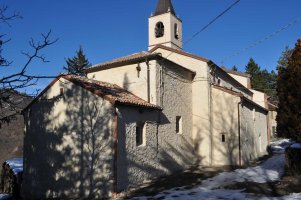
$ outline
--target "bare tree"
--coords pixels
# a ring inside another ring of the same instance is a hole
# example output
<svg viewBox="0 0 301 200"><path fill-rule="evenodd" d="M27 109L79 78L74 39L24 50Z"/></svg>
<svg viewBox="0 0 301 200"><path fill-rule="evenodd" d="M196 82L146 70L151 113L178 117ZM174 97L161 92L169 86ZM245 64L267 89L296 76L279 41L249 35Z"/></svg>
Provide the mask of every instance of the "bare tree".
<svg viewBox="0 0 301 200"><path fill-rule="evenodd" d="M20 66L18 71L14 73L6 75L2 75L4 70L12 66L13 63L14 62L4 57L3 52L5 45L7 45L11 39L5 34L0 34L0 99L0 128L2 123L8 122L21 110L20 103L17 99L27 95L21 93L16 91L33 85L37 83L38 79L43 78L52 78L48 76L41 76L28 73L27 71L33 61L38 60L42 62L48 62L46 58L42 53L42 50L51 45L55 43L59 39L50 40L51 32L50 30L47 34L41 34L41 39L37 41L32 38L30 39L29 44L31 51L25 52L20 52L27 58L24 65ZM0 25L11 26L10 22L14 20L22 18L18 12L15 12L11 14L8 13L8 7L6 6L0 5Z"/></svg>

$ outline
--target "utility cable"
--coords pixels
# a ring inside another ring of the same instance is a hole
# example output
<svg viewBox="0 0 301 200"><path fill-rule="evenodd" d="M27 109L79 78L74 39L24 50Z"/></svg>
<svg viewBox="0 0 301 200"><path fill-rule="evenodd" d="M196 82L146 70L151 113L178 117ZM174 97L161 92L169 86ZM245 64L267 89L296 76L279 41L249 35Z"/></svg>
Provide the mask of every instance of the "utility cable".
<svg viewBox="0 0 301 200"><path fill-rule="evenodd" d="M286 30L294 25L300 21L301 21L301 16L291 21L287 24L279 29L268 35L261 39L260 39L247 47L242 49L231 55L222 59L220 63L222 63L227 60L231 58L239 55L244 52L248 51L248 50L253 48L270 39L276 35Z"/></svg>
<svg viewBox="0 0 301 200"><path fill-rule="evenodd" d="M230 10L237 4L241 1L240 0L236 0L235 2L228 7L222 12L213 19L201 29L197 32L191 36L191 38L184 42L183 45L183 46L189 43L190 42L201 33L205 30L216 21ZM166 58L166 60L169 56L173 54L173 52L171 52Z"/></svg>

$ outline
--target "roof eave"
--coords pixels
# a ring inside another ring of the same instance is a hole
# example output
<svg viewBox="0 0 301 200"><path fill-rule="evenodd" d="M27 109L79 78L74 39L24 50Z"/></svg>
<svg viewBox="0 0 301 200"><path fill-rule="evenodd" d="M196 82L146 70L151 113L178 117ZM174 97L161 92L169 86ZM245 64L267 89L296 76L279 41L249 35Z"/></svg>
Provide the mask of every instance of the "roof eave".
<svg viewBox="0 0 301 200"><path fill-rule="evenodd" d="M145 61L146 60L153 60L159 57L159 54L149 54L151 55L147 55L137 58L135 58L123 61L119 61L111 63L105 64L102 65L102 64L94 66L93 66L90 68L84 70L84 71L86 74L95 72L99 71L113 68L122 66L128 64L133 64Z"/></svg>

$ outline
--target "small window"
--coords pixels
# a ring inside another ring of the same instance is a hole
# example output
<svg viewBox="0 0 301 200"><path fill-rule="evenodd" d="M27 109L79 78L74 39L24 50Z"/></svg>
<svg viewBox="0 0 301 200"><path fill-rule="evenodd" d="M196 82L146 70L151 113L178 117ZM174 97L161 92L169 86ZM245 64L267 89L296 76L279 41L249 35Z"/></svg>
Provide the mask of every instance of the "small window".
<svg viewBox="0 0 301 200"><path fill-rule="evenodd" d="M146 144L146 124L144 123L137 123L136 126L136 146L145 146Z"/></svg>
<svg viewBox="0 0 301 200"><path fill-rule="evenodd" d="M137 72L137 77L140 78L141 67L139 62L136 68Z"/></svg>
<svg viewBox="0 0 301 200"><path fill-rule="evenodd" d="M226 140L225 134L223 132L221 135L221 141L224 143Z"/></svg>
<svg viewBox="0 0 301 200"><path fill-rule="evenodd" d="M176 24L174 24L174 35L175 39L179 40L179 34L178 25Z"/></svg>
<svg viewBox="0 0 301 200"><path fill-rule="evenodd" d="M276 135L276 126L272 126L272 134L275 135Z"/></svg>
<svg viewBox="0 0 301 200"><path fill-rule="evenodd" d="M63 95L64 93L64 88L60 88L60 95Z"/></svg>
<svg viewBox="0 0 301 200"><path fill-rule="evenodd" d="M176 116L176 133L178 134L182 134L182 117L180 116Z"/></svg>
<svg viewBox="0 0 301 200"><path fill-rule="evenodd" d="M260 133L259 136L259 151L262 152L262 137Z"/></svg>
<svg viewBox="0 0 301 200"><path fill-rule="evenodd" d="M155 37L158 38L165 36L164 35L164 26L162 22L158 22L156 25L155 30Z"/></svg>

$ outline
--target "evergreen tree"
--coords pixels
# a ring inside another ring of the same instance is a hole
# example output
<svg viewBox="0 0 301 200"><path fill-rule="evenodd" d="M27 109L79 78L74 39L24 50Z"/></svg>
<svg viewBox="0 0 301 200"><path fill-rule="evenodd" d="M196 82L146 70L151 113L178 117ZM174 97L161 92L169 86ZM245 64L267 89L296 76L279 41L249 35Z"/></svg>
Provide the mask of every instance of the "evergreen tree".
<svg viewBox="0 0 301 200"><path fill-rule="evenodd" d="M265 69L261 70L260 66L255 62L253 58L250 58L249 62L248 63L245 68L245 73L247 73L251 75L251 83L252 89L254 89L265 93L269 96L270 96L273 103L277 104L278 98L277 99L276 88L277 74L273 71L270 72Z"/></svg>
<svg viewBox="0 0 301 200"><path fill-rule="evenodd" d="M81 46L80 47L78 51L76 51L76 56L75 56L72 58L70 58L66 59L66 61L67 67L64 66L63 68L70 74L73 74L81 76L85 76L85 73L82 71L85 69L91 66L91 65L85 55Z"/></svg>
<svg viewBox="0 0 301 200"><path fill-rule="evenodd" d="M282 56L279 63L278 70L278 79L277 92L279 99L277 118L277 132L278 136L291 138L301 143L301 116L300 112L301 108L301 71L301 40L299 39L296 44L292 54L287 63L284 58L288 55L288 51L283 52Z"/></svg>
<svg viewBox="0 0 301 200"><path fill-rule="evenodd" d="M290 49L289 46L286 46L284 52L283 50L282 54L279 59L278 62L277 70L279 70L279 68L287 68L288 66L289 58L290 58L292 54L294 49Z"/></svg>
<svg viewBox="0 0 301 200"><path fill-rule="evenodd" d="M238 71L238 69L235 65L230 69L233 71Z"/></svg>
<svg viewBox="0 0 301 200"><path fill-rule="evenodd" d="M263 88L261 84L262 80L261 71L260 66L255 62L253 58L250 58L249 62L248 63L245 68L245 73L250 74L251 76L251 85L253 89L259 90Z"/></svg>

